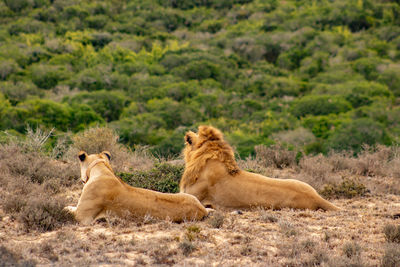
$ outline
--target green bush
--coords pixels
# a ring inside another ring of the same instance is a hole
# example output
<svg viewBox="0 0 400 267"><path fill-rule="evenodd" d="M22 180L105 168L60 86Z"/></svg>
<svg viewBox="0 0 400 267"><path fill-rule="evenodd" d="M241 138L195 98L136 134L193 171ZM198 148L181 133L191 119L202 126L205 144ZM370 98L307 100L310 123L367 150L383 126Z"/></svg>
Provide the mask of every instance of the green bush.
<svg viewBox="0 0 400 267"><path fill-rule="evenodd" d="M307 115L321 115L336 114L340 113L345 112L351 109L351 104L342 97L321 95L319 96L314 95L310 95L301 98L295 102L292 108L292 114L297 117L303 117Z"/></svg>
<svg viewBox="0 0 400 267"><path fill-rule="evenodd" d="M155 145L161 141L164 137L165 133L166 124L161 118L154 115L150 113L143 113L138 115L131 118L123 118L117 121L111 123L111 127L117 130L118 133L122 142L133 146L139 144Z"/></svg>
<svg viewBox="0 0 400 267"><path fill-rule="evenodd" d="M31 19L20 19L11 24L8 28L8 33L11 35L19 35L22 33L27 34L34 33L43 32L46 30L46 26L50 26L39 21Z"/></svg>
<svg viewBox="0 0 400 267"><path fill-rule="evenodd" d="M32 66L31 72L32 80L39 88L46 89L50 89L54 87L59 83L57 82L64 80L68 78L68 74L65 68L58 66L39 64L41 65L36 65Z"/></svg>
<svg viewBox="0 0 400 267"><path fill-rule="evenodd" d="M13 106L21 102L26 100L29 96L34 96L43 97L44 93L39 89L33 83L20 81L20 82L13 83L15 82L8 82L0 83L0 90L4 95L10 102Z"/></svg>
<svg viewBox="0 0 400 267"><path fill-rule="evenodd" d="M360 152L364 144L370 145L381 144L390 144L391 140L386 131L385 127L381 124L369 118L359 118L361 119L356 119L350 122L343 123L340 128L331 134L327 141L325 149L328 150L332 149L337 151L350 150L356 153Z"/></svg>
<svg viewBox="0 0 400 267"><path fill-rule="evenodd" d="M103 65L97 65L96 67L90 68L85 69L73 78L70 82L71 87L76 87L82 90L92 91L106 89L106 90L125 89L128 87L128 80L126 76L115 73L111 71L110 67Z"/></svg>
<svg viewBox="0 0 400 267"><path fill-rule="evenodd" d="M98 48L102 48L112 41L112 36L110 33L106 32L101 32L99 33L95 33L91 35L90 42L94 47Z"/></svg>
<svg viewBox="0 0 400 267"><path fill-rule="evenodd" d="M122 180L126 182L132 186L137 187L153 190L166 193L175 193L179 192L179 182L184 170L184 166L177 166L171 165L167 163L156 164L156 166L148 171L139 171L131 173L116 173Z"/></svg>
<svg viewBox="0 0 400 267"><path fill-rule="evenodd" d="M343 118L341 118L334 114L330 114L332 115L324 116L306 116L306 117L302 119L302 123L306 128L310 129L315 136L321 138L325 139L336 129L346 120Z"/></svg>
<svg viewBox="0 0 400 267"><path fill-rule="evenodd" d="M107 16L103 15L95 15L93 16L89 16L85 18L85 21L88 26L88 27L96 29L103 29L109 19Z"/></svg>
<svg viewBox="0 0 400 267"><path fill-rule="evenodd" d="M231 133L227 134L227 139L231 145L235 148L236 148L238 155L242 158L244 158L250 155L255 155L255 146L258 145L262 144L266 145L270 145L273 143L270 139L264 138L260 135L247 133L240 130L236 130Z"/></svg>
<svg viewBox="0 0 400 267"><path fill-rule="evenodd" d="M213 78L217 80L219 77L219 70L218 66L213 63L203 60L199 61L195 61L189 62L187 66L185 66L183 74L184 74L187 79L192 79L203 80L209 78Z"/></svg>
<svg viewBox="0 0 400 267"><path fill-rule="evenodd" d="M11 75L19 70L19 68L17 64L14 60L1 60L0 63L0 80L5 80Z"/></svg>
<svg viewBox="0 0 400 267"><path fill-rule="evenodd" d="M361 58L353 62L353 69L357 72L361 74L368 80L375 80L379 77L378 66L384 63L383 59L377 58Z"/></svg>
<svg viewBox="0 0 400 267"><path fill-rule="evenodd" d="M393 66L389 65L380 75L378 79L379 82L386 84L396 97L400 96L400 78L398 74L400 70L400 66L396 65Z"/></svg>
<svg viewBox="0 0 400 267"><path fill-rule="evenodd" d="M149 100L146 104L146 110L156 116L161 118L166 124L168 129L172 129L176 128L180 126L186 126L193 125L197 121L201 121L202 117L200 112L194 107L190 105L186 105L185 103L180 103L169 98L165 98L161 99L155 99Z"/></svg>
<svg viewBox="0 0 400 267"><path fill-rule="evenodd" d="M16 129L21 132L24 132L27 124L33 126L41 125L47 128L56 128L57 130L66 131L71 130L75 131L80 130L84 127L94 123L99 123L103 122L102 118L95 113L91 108L86 105L79 104L69 105L58 103L50 100L42 99L33 99L20 103L15 107L6 110L5 120L6 126Z"/></svg>
<svg viewBox="0 0 400 267"><path fill-rule="evenodd" d="M27 0L3 0L7 7L11 9L11 10L15 12L19 12L28 7L31 5L31 1Z"/></svg>
<svg viewBox="0 0 400 267"><path fill-rule="evenodd" d="M80 93L68 98L63 100L71 104L86 104L89 106L104 119L109 122L111 121L118 120L124 108L128 102L127 98L122 92L114 91L111 92L103 90L98 91Z"/></svg>

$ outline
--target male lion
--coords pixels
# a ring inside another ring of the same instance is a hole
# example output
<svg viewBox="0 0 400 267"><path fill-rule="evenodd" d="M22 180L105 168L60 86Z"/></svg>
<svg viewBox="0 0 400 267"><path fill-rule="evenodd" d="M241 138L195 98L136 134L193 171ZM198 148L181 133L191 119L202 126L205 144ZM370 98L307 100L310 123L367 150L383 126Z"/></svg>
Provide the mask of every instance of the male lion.
<svg viewBox="0 0 400 267"><path fill-rule="evenodd" d="M108 151L103 151L102 153L89 155L82 150L78 155L80 161L81 171L81 178L84 184L81 196L76 207L69 206L65 208L73 213L76 219L83 224L90 224L92 221L105 215L106 211L110 211L120 216L122 216L128 213L136 217L143 217L147 214L160 219L169 219L175 222L180 222L184 220L199 220L206 216L208 212L196 198L191 195L183 193L173 194L162 193L130 186L114 175L109 161L111 156Z"/></svg>
<svg viewBox="0 0 400 267"><path fill-rule="evenodd" d="M186 133L185 137L186 145L184 150L185 170L182 178L180 182L180 192L188 193L197 197L204 206L215 208L219 207L230 208L241 208L262 207L267 208L280 209L285 207L299 209L308 209L339 210L339 208L324 199L309 185L301 181L290 179L283 180L270 178L260 175L240 170L234 158L234 154L232 149L228 143L224 141L222 133L218 130L210 126L200 126L198 130L198 135L190 131Z"/></svg>

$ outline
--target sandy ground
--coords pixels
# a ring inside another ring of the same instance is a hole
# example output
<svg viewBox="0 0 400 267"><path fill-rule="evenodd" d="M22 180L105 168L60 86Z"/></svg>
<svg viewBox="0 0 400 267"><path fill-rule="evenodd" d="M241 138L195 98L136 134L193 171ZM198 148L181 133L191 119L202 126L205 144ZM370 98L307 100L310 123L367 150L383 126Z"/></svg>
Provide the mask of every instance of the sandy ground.
<svg viewBox="0 0 400 267"><path fill-rule="evenodd" d="M20 262L29 261L41 266L57 265L64 266L110 265L115 266L162 265L191 266L331 266L347 266L351 263L357 263L361 266L379 266L387 244L382 228L388 224L399 225L400 219L393 215L400 213L400 196L392 195L377 195L360 198L333 200L343 210L336 212L285 210L276 211L262 210L244 211L240 214L230 211L218 211L202 222L187 222L179 224L147 218L141 221L133 221L111 217L105 220L97 222L90 226L67 225L58 230L46 233L34 232L26 233L19 224L1 212L0 231L0 244L13 253L15 260Z"/></svg>

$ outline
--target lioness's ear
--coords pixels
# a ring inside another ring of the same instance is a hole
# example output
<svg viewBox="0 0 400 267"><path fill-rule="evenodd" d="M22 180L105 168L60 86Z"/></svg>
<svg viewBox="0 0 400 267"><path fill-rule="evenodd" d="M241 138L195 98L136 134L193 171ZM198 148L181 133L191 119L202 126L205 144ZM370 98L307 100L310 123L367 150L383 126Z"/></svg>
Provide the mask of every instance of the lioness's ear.
<svg viewBox="0 0 400 267"><path fill-rule="evenodd" d="M211 141L216 140L222 140L223 138L223 136L221 132L217 129L211 126L206 126L202 125L204 126L199 126L199 130L198 132L199 136Z"/></svg>
<svg viewBox="0 0 400 267"><path fill-rule="evenodd" d="M107 160L111 160L111 153L108 151L104 151L100 153L103 154L109 159Z"/></svg>
<svg viewBox="0 0 400 267"><path fill-rule="evenodd" d="M88 154L84 151L80 151L78 154L78 159L79 157L80 161L84 161L86 159L87 155Z"/></svg>

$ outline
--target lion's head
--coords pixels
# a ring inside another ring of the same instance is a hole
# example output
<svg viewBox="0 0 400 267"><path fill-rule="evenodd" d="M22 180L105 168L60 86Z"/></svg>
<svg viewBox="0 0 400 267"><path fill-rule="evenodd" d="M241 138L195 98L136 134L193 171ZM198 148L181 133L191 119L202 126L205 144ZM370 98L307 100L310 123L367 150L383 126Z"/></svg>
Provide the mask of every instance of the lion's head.
<svg viewBox="0 0 400 267"><path fill-rule="evenodd" d="M222 133L217 129L211 126L202 126L199 126L197 134L191 131L187 132L185 136L185 147L183 152L185 161L185 172L182 181L183 184L187 183L190 184L194 183L198 177L200 172L206 164L208 160L217 160L224 164L229 174L234 175L240 171L235 160L233 150L229 144L225 141Z"/></svg>
<svg viewBox="0 0 400 267"><path fill-rule="evenodd" d="M80 161L81 171L81 180L85 183L87 182L89 178L88 176L91 168L96 164L100 162L104 162L107 167L111 169L110 162L111 157L111 153L107 151L104 151L98 154L94 154L88 155L85 151L81 151L78 153L78 157Z"/></svg>

